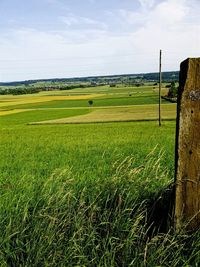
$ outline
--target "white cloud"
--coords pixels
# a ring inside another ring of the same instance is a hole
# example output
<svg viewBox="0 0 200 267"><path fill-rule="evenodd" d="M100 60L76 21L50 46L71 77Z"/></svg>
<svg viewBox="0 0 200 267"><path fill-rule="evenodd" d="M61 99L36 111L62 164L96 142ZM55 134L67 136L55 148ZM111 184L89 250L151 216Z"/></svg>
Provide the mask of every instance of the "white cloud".
<svg viewBox="0 0 200 267"><path fill-rule="evenodd" d="M155 21L159 23L161 25L169 24L173 25L176 23L180 22L186 17L189 10L188 6L185 4L184 3L185 1L172 0L168 0L168 1L163 2L156 7L151 13L149 17L149 18L152 22Z"/></svg>
<svg viewBox="0 0 200 267"><path fill-rule="evenodd" d="M69 16L60 16L60 19L63 23L69 27L73 26L92 27L90 26L103 29L107 29L107 25L105 23L86 17L79 16L72 14L67 15Z"/></svg>
<svg viewBox="0 0 200 267"><path fill-rule="evenodd" d="M177 70L181 61L188 57L199 56L200 38L200 25L199 16L200 8L198 0L166 0L157 2L151 1L146 4L152 7L148 11L144 8L133 12L129 10L124 10L112 11L112 20L116 19L117 23L116 30L111 27L109 31L102 21L97 21L87 17L70 14L64 17L60 17L61 21L67 25L66 29L53 32L46 32L28 28L8 31L0 36L0 57L3 63L0 68L0 72L3 80L14 80L36 78L81 76L90 75L121 73L130 73L158 71L158 57L159 49L163 49L163 64L164 70ZM145 2L143 0L143 7L145 7ZM111 13L107 11L109 18Z"/></svg>
<svg viewBox="0 0 200 267"><path fill-rule="evenodd" d="M156 1L154 0L138 0L140 4L142 7L142 8L147 9L152 8L154 5Z"/></svg>
<svg viewBox="0 0 200 267"><path fill-rule="evenodd" d="M148 51L149 55L157 55L160 48L164 50L164 68L168 70L173 69L178 69L180 61L187 57L194 56L199 56L200 38L199 40L200 26L200 22L198 16L191 24L190 17L195 18L194 13L197 11L193 8L195 7L199 10L198 1L193 1L193 4L191 6L191 1L179 0L168 0L160 3L155 6L146 16L143 26L136 31L132 33L132 41L135 46L137 51ZM154 62L152 58L151 64L149 68L154 65L152 63L157 62L155 57Z"/></svg>
<svg viewBox="0 0 200 267"><path fill-rule="evenodd" d="M112 51L106 48L109 43L113 46L114 43L109 39L106 43L107 36L104 32L92 30L83 31L66 31L54 33L48 33L39 31L32 29L22 29L15 31L11 31L1 38L0 47L0 55L2 64L0 68L0 72L2 80L15 80L50 77L65 77L85 75L92 73L96 75L105 69L104 68L106 57L112 55L117 46Z"/></svg>
<svg viewBox="0 0 200 267"><path fill-rule="evenodd" d="M60 20L65 24L68 26L74 25L75 24L79 24L79 22L77 18L72 16L65 17L61 16L63 17L60 17Z"/></svg>
<svg viewBox="0 0 200 267"><path fill-rule="evenodd" d="M138 1L143 2L142 6L145 7L144 9L137 11L124 10L124 9L119 10L119 13L122 17L127 23L135 25L140 24L142 23L144 28L147 24L157 24L161 26L168 24L175 26L175 23L181 22L187 15L190 9L189 8L187 4L186 6L185 0L180 1L178 0L171 0L163 1L156 5L153 9L149 9L150 5L152 7L153 3L155 3L155 1L141 0Z"/></svg>
<svg viewBox="0 0 200 267"><path fill-rule="evenodd" d="M143 11L142 15L141 12L134 12L129 10L121 9L118 11L118 15L121 16L121 17L125 23L137 26L138 25L140 25L146 23L148 17L148 13L147 15L146 12Z"/></svg>

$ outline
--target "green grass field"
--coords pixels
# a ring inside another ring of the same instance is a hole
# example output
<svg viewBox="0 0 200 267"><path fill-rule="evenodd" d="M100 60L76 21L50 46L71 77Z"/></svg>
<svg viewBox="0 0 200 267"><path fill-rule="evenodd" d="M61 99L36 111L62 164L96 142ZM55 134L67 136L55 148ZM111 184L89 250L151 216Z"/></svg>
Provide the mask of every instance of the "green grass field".
<svg viewBox="0 0 200 267"><path fill-rule="evenodd" d="M167 220L168 205L171 199L167 196L169 185L173 183L174 171L175 120L171 121L163 121L162 127L158 127L157 121L125 122L103 122L99 123L79 124L30 125L31 122L36 122L56 120L75 120L83 116L94 116L98 118L103 110L105 119L110 111L114 118L118 109L118 116L134 114L139 114L141 121L144 113L148 116L155 107L147 97L149 91L145 88L143 97L145 103L141 107L133 97L133 104L122 107L84 107L78 106L79 99L75 108L61 108L61 103L56 103L56 108L50 107L36 110L32 103L24 103L24 108L20 113L4 114L6 108L1 107L0 120L0 191L1 195L0 206L0 266L117 266L198 266L200 254L198 233L192 235L192 239L185 232L175 233L173 229L164 227L162 220ZM175 105L166 103L163 108L168 107L167 118L171 113L175 119ZM111 100L109 88L107 88L106 97L103 101ZM113 98L117 97L119 88L112 89L115 94ZM44 96L52 94L52 92L45 92ZM14 113L16 107L12 106ZM31 100L27 97L27 102Z"/></svg>

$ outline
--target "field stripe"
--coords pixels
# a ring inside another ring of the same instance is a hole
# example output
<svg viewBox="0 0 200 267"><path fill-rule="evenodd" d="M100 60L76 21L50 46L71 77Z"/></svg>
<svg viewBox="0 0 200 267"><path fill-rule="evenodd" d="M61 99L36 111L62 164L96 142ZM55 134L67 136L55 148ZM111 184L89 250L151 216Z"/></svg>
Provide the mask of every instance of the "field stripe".
<svg viewBox="0 0 200 267"><path fill-rule="evenodd" d="M22 96L11 98L5 98L1 97L0 106L2 108L3 108L20 105L29 104L40 103L52 101L72 100L87 100L91 98L95 98L94 99L100 96L102 96L105 94L88 94L86 95L81 95L73 96L75 95L61 96L63 95L57 96L30 96L29 94L29 97L23 95L23 98Z"/></svg>
<svg viewBox="0 0 200 267"><path fill-rule="evenodd" d="M0 110L0 117L3 116L12 115L13 114L25 112L29 111L33 111L30 109L15 109L11 110Z"/></svg>
<svg viewBox="0 0 200 267"><path fill-rule="evenodd" d="M65 118L54 120L43 121L34 123L32 124L70 124L74 123L76 124L85 123L112 122L131 121L135 121L156 120L158 117L158 105L142 105L140 106L127 107L109 108L103 108L95 109L91 112L87 114L83 115L76 116L69 118ZM163 119L175 119L176 117L176 105L164 105L162 112L162 115Z"/></svg>

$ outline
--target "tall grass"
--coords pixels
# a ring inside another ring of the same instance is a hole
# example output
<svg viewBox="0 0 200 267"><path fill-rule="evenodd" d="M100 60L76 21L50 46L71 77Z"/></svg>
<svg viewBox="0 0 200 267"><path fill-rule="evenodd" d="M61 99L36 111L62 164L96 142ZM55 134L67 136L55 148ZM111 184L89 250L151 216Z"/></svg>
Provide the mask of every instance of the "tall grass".
<svg viewBox="0 0 200 267"><path fill-rule="evenodd" d="M134 159L130 157L113 163L112 174L109 178L81 179L76 177L70 168L57 170L47 179L38 180L31 176L25 176L18 180L2 182L0 188L1 197L0 206L0 258L1 266L135 266L191 266L198 266L199 252L199 237L197 233L192 240L190 249L187 250L188 236L183 232L176 235L170 227L168 232L161 234L157 228L152 230L153 221L149 220L149 212L152 208L149 204L155 197L162 198L163 193L171 182L167 170L160 165L162 155L158 158L157 153L153 152L144 159L143 165L135 167Z"/></svg>
<svg viewBox="0 0 200 267"><path fill-rule="evenodd" d="M170 222L169 210L170 206L170 191L169 186L172 182L173 174L174 122L164 122L163 127L158 128L155 122L143 123L123 123L91 125L30 126L25 125L31 121L35 121L52 117L61 116L63 111L54 114L50 112L30 111L1 118L0 141L1 156L0 165L0 266L60 266L180 266L198 266L199 258L199 232L189 237L185 234L184 230L180 233L176 233L165 222ZM159 145L152 151L156 144Z"/></svg>

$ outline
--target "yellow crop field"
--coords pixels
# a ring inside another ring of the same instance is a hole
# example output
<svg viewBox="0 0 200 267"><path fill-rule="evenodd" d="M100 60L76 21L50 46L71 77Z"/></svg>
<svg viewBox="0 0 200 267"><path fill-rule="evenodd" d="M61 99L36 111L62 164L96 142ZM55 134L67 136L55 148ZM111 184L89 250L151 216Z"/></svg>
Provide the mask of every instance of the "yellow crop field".
<svg viewBox="0 0 200 267"><path fill-rule="evenodd" d="M52 95L38 96L30 96L29 94L29 97L22 95L24 96L20 96L16 97L17 96L6 97L0 96L0 107L8 106L12 106L20 104L29 104L43 102L61 100L86 100L91 98L95 98L101 96L103 96L103 94L90 94L86 95L71 95L67 96L57 95L50 96Z"/></svg>
<svg viewBox="0 0 200 267"><path fill-rule="evenodd" d="M14 109L12 110L0 110L0 116L11 115L12 114L24 112L29 110L27 109Z"/></svg>
<svg viewBox="0 0 200 267"><path fill-rule="evenodd" d="M84 123L107 122L126 121L149 120L153 120L158 118L158 105L140 105L142 106L137 105L139 106L126 107L104 108L92 109L94 110L90 113L84 115L76 116L68 118L38 122L35 124L61 124L80 123ZM165 119L175 119L176 117L176 105L169 104L165 104L162 108L162 118Z"/></svg>

